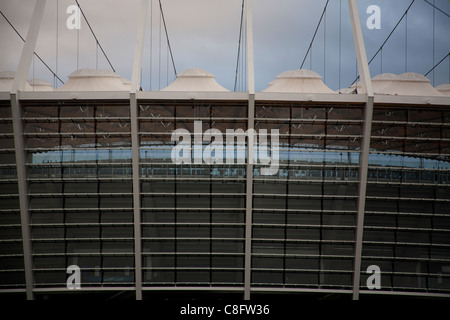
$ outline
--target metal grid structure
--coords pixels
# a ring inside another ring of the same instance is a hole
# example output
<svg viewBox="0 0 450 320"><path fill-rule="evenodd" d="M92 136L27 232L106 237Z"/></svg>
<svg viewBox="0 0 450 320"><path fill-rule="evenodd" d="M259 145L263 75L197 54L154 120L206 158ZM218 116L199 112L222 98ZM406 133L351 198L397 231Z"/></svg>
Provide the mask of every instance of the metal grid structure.
<svg viewBox="0 0 450 320"><path fill-rule="evenodd" d="M34 292L64 291L67 266L74 264L81 266L83 290L135 290L136 258L134 224L140 227L142 290L168 290L179 287L201 290L244 291L245 277L246 211L250 209L252 221L250 226L251 292L304 291L352 294L363 122L364 97L354 96L319 102L320 95L311 102L300 95L294 99L271 94L256 94L253 125L255 129L278 129L280 133L280 168L275 176L260 176L257 164L253 169L250 195L247 191L248 165L229 164L215 165L174 165L170 157L173 130L181 128L193 130L193 120L202 120L204 129L248 128L247 103L240 93L225 93L217 100L209 97L173 100L170 93L141 93L137 100L139 190L140 220L134 221L132 148L129 101L119 98L65 100L48 98L52 93L33 93L20 101L24 151ZM382 291L436 296L449 294L450 277L448 273L450 217L447 211L450 188L449 139L450 114L448 98L427 106L403 104L396 98L391 104L375 102L371 144L368 160L367 191L363 234L360 289L364 293L375 293L365 289L366 267L375 263L382 269ZM5 100L2 106L2 267L2 292L24 291L25 279L19 201L10 102ZM247 208L247 196L251 201L251 207Z"/></svg>
<svg viewBox="0 0 450 320"><path fill-rule="evenodd" d="M131 92L21 92L37 36L37 31L28 35L13 88L10 94L0 93L0 189L1 193L0 294L26 294L28 299L46 293L68 293L66 268L74 263L82 268L82 292L132 292L141 300L146 292L179 290L240 293L246 299L257 293L306 293L335 294L358 299L361 294L412 295L426 297L450 297L450 215L448 211L450 194L450 101L444 97L373 96L355 0L349 4L364 95L255 93L254 86L251 17L251 2L247 3L248 93L138 92L145 13L141 16L133 74ZM205 129L278 129L280 133L280 169L275 176L259 176L259 164L252 164L253 143L246 145L247 161L242 165L174 165L170 159L171 131L182 128L193 132L193 121L201 120ZM380 266L382 273L382 290L366 289L366 267L373 264ZM45 1L39 0L29 30L37 30Z"/></svg>

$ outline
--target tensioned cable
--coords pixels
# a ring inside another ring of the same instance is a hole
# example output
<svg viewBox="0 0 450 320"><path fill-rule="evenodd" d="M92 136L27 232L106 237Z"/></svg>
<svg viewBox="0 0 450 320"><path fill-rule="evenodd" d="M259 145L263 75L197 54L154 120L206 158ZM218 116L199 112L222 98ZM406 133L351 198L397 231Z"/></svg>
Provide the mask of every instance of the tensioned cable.
<svg viewBox="0 0 450 320"><path fill-rule="evenodd" d="M369 66L371 63L382 49L383 49L384 46L390 38L401 22L407 14L412 5L414 4L415 0L412 0L412 1L406 10L397 23L393 29L373 56L368 63ZM349 87L358 81L359 77L358 75L355 80L351 83Z"/></svg>
<svg viewBox="0 0 450 320"><path fill-rule="evenodd" d="M245 18L243 23L242 44L241 48L240 69L240 89L237 90L245 91L246 85L246 80L245 82L246 76L246 32L244 31L246 28L246 23Z"/></svg>
<svg viewBox="0 0 450 320"><path fill-rule="evenodd" d="M55 62L55 66L56 74L58 71L58 53L59 45L58 41L59 37L59 23L58 19L59 15L59 1L57 0L56 3L56 38ZM57 82L55 76L54 79L54 87L57 88Z"/></svg>
<svg viewBox="0 0 450 320"><path fill-rule="evenodd" d="M242 56L242 83L242 91L247 91L248 87L248 83L246 80L248 79L247 68L247 32L243 31L243 37ZM247 23L245 18L244 21L244 25L243 30L246 30L246 25Z"/></svg>
<svg viewBox="0 0 450 320"><path fill-rule="evenodd" d="M435 63L435 28L436 24L435 21L436 11L434 6L433 9L433 19L432 36L432 56L433 66ZM435 84L435 75L433 70L432 81L434 87ZM435 0L433 0L433 5L435 4Z"/></svg>
<svg viewBox="0 0 450 320"><path fill-rule="evenodd" d="M242 37L243 17L244 11L244 0L242 0L242 6L240 22L240 29L239 34L238 49L236 65L235 79L234 88L234 92L236 92L237 83L238 77L239 66L240 54L241 43Z"/></svg>
<svg viewBox="0 0 450 320"><path fill-rule="evenodd" d="M444 14L448 17L450 17L450 15L433 4L426 0L424 0L426 3L433 7L437 10Z"/></svg>
<svg viewBox="0 0 450 320"><path fill-rule="evenodd" d="M408 48L407 50L408 44L408 17L406 14L405 19L405 73L407 72L408 68Z"/></svg>
<svg viewBox="0 0 450 320"><path fill-rule="evenodd" d="M78 71L79 67L79 41L80 29L77 29L76 31L77 35L76 50L76 68Z"/></svg>
<svg viewBox="0 0 450 320"><path fill-rule="evenodd" d="M327 19L325 10L324 21L324 72L323 81L326 82L326 51L326 17Z"/></svg>
<svg viewBox="0 0 450 320"><path fill-rule="evenodd" d="M443 62L446 58L450 56L450 52L448 53L430 70L424 75L425 77L430 73Z"/></svg>
<svg viewBox="0 0 450 320"><path fill-rule="evenodd" d="M380 54L380 73L383 73L383 52L381 49Z"/></svg>
<svg viewBox="0 0 450 320"><path fill-rule="evenodd" d="M306 59L311 49L317 33L324 16L329 2L329 0L327 0L327 1L324 7L322 14L318 23L312 39L309 46L302 63L300 67L300 69L302 69Z"/></svg>
<svg viewBox="0 0 450 320"><path fill-rule="evenodd" d="M58 73L58 64L59 58L58 60L59 54L59 0L57 0L56 3L56 41L55 64L55 72ZM55 76L54 78L54 84L55 90L57 87L57 82Z"/></svg>
<svg viewBox="0 0 450 320"><path fill-rule="evenodd" d="M341 64L342 58L341 60L342 52L342 0L340 0L339 7L339 56L338 54L339 60L339 77L338 81L339 91L341 87Z"/></svg>
<svg viewBox="0 0 450 320"><path fill-rule="evenodd" d="M245 12L244 15L243 27L242 36L241 54L240 63L240 85L241 91L245 92L247 89L248 84L246 80L247 80L247 40L246 23Z"/></svg>
<svg viewBox="0 0 450 320"><path fill-rule="evenodd" d="M159 33L158 31L159 37L159 42L158 47L159 45L158 52L158 90L161 90L161 57L162 47L161 42L162 37L161 32L162 34L162 27L161 29L162 23L162 14L160 11L159 20Z"/></svg>
<svg viewBox="0 0 450 320"><path fill-rule="evenodd" d="M34 52L34 54L55 77L63 84L64 84L64 81L60 79L56 73L50 68L36 52ZM0 13L3 17L8 23L11 27L22 40L24 43L25 41L25 40L17 30L7 18L0 9Z"/></svg>
<svg viewBox="0 0 450 320"><path fill-rule="evenodd" d="M153 0L151 0L150 3L150 50L149 71L149 83L150 91L152 91L152 64L153 40Z"/></svg>
<svg viewBox="0 0 450 320"><path fill-rule="evenodd" d="M170 85L169 84L169 50L166 50L166 86Z"/></svg>
<svg viewBox="0 0 450 320"><path fill-rule="evenodd" d="M175 65L172 51L169 39L167 28L166 24L163 10L161 2L161 0L159 0L159 2L162 18L165 32L167 41L168 49L169 49L175 76L177 76L177 73Z"/></svg>
<svg viewBox="0 0 450 320"><path fill-rule="evenodd" d="M91 32L98 46L102 52L110 66L113 72L115 72L115 70L109 59L106 54L98 39L95 34L89 22L80 5L78 1L79 0L75 0L76 3L79 9Z"/></svg>
<svg viewBox="0 0 450 320"><path fill-rule="evenodd" d="M35 57L33 54L32 63L32 81L33 83L35 79ZM34 89L34 85L32 82L33 87L33 92L35 88Z"/></svg>

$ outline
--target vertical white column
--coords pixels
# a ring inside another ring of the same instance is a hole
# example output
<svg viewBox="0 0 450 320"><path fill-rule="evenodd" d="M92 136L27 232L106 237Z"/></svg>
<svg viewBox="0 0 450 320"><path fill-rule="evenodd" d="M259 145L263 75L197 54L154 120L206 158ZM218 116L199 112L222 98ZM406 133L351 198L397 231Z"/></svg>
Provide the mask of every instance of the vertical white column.
<svg viewBox="0 0 450 320"><path fill-rule="evenodd" d="M366 53L362 31L361 26L356 0L348 0L350 15L352 26L353 35L355 50L360 77L361 85L369 97L373 96L373 92L371 79L369 67Z"/></svg>
<svg viewBox="0 0 450 320"><path fill-rule="evenodd" d="M32 248L29 223L30 225L29 206L28 189L26 167L26 154L24 150L25 144L23 134L22 112L20 102L18 95L18 91L24 89L34 53L45 6L47 0L37 0L20 59L17 72L11 90L11 109L12 115L16 162L20 210L24 261L26 290L27 300L34 300L33 285L34 281L33 273Z"/></svg>
<svg viewBox="0 0 450 320"><path fill-rule="evenodd" d="M141 3L139 21L136 43L134 59L133 66L131 84L131 92L137 92L140 87L140 82L142 65L142 61L143 51L145 39L145 32L147 23L149 7L149 0L142 0Z"/></svg>
<svg viewBox="0 0 450 320"><path fill-rule="evenodd" d="M364 113L363 136L361 146L359 165L359 182L357 208L355 247L353 277L353 299L358 301L359 295L361 268L362 252L364 221L367 184L368 164L371 139L372 124L374 100L373 92L370 74L362 32L356 0L348 0L353 33L354 42L360 77L362 88L367 92L367 98Z"/></svg>
<svg viewBox="0 0 450 320"><path fill-rule="evenodd" d="M252 0L246 0L247 3L246 8L246 22L247 54L247 66L248 80L247 78L248 84L248 92L251 96L255 94L255 86L254 63L254 57L253 34L253 23L252 4Z"/></svg>
<svg viewBox="0 0 450 320"><path fill-rule="evenodd" d="M141 231L141 210L140 187L140 160L139 143L138 128L137 109L138 107L137 102L136 93L130 93L130 118L131 126L132 160L133 197L134 230L134 242L135 264L135 274L136 296L136 300L142 300L142 254Z"/></svg>
<svg viewBox="0 0 450 320"><path fill-rule="evenodd" d="M29 223L30 223L29 203L26 164L26 154L24 150L23 127L21 113L22 115L20 102L16 94L11 94L11 108L13 123L14 141L16 164L18 187L22 237L25 275L26 291L28 301L34 299L33 287L34 279L33 275L32 248Z"/></svg>
<svg viewBox="0 0 450 320"><path fill-rule="evenodd" d="M247 58L248 92L249 96L248 101L248 131L247 148L248 150L246 172L246 207L245 230L245 256L244 279L244 300L250 300L251 286L251 255L252 237L253 189L253 154L254 140L252 135L254 128L255 89L254 70L253 32L252 17L252 0L246 0L246 24L247 52Z"/></svg>
<svg viewBox="0 0 450 320"><path fill-rule="evenodd" d="M140 87L140 82L145 31L148 16L149 0L142 0L141 5L138 30L136 44L132 75L130 95L130 111L132 154L133 202L134 218L134 236L135 258L135 274L136 296L136 300L142 300L142 253L141 230L141 209L140 186L140 152L138 112L138 106L136 94Z"/></svg>

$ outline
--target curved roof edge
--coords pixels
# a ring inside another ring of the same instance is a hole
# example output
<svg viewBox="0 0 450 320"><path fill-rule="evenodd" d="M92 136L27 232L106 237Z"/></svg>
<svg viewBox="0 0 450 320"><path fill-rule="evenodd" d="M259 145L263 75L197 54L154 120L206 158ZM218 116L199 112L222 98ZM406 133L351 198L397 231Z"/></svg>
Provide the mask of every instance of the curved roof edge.
<svg viewBox="0 0 450 320"><path fill-rule="evenodd" d="M432 87L428 78L420 74L411 72L407 72L399 75L388 73L379 74L373 77L372 80L373 92L377 95L394 95L417 96L443 96L444 94L440 92L435 88ZM354 84L349 88L344 88L339 91L342 93L349 94L357 92L362 94L367 93L361 87L359 82Z"/></svg>
<svg viewBox="0 0 450 320"><path fill-rule="evenodd" d="M29 82L29 83L32 88L33 91L54 91L53 85L50 83L44 80L40 79L32 79L27 81Z"/></svg>
<svg viewBox="0 0 450 320"><path fill-rule="evenodd" d="M86 68L84 69L80 69L75 71L68 76L69 80L61 87L56 90L58 91L125 91L129 90L126 85L122 81L120 76L112 71L91 69Z"/></svg>
<svg viewBox="0 0 450 320"><path fill-rule="evenodd" d="M441 84L443 85L436 86L435 89L441 93L446 96L450 96L450 84Z"/></svg>
<svg viewBox="0 0 450 320"><path fill-rule="evenodd" d="M269 83L268 87L260 92L268 92L291 93L330 93L335 94L336 92L327 87L322 81L322 77L317 73L311 70L305 69L298 69L296 70L289 70L282 73L277 76L276 79Z"/></svg>
<svg viewBox="0 0 450 320"><path fill-rule="evenodd" d="M0 72L0 92L8 92L11 90L13 85L16 72L12 71L2 71L4 72ZM28 82L25 83L25 87L24 91L33 91L33 89Z"/></svg>
<svg viewBox="0 0 450 320"><path fill-rule="evenodd" d="M218 84L213 74L203 69L197 68L192 68L184 71L178 74L177 78L170 84L166 87L160 91L185 91L200 92L204 91L215 92L229 92L229 90Z"/></svg>

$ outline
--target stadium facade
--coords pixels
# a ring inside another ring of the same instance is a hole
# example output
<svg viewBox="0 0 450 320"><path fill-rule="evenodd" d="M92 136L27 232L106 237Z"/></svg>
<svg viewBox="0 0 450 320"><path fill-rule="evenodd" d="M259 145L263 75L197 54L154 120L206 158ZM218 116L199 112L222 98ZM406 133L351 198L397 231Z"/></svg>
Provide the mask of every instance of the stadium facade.
<svg viewBox="0 0 450 320"><path fill-rule="evenodd" d="M254 92L252 84L252 48L249 40L249 92L241 93L223 91L210 74L197 70L179 76L174 87L158 92L138 91L140 48L138 43L131 90L111 74L79 70L60 91L27 91L25 80L36 39L31 35L27 40L17 74L12 79L11 90L0 94L0 296L39 298L73 294L66 286L68 266L77 265L81 270L81 294L114 297L124 293L142 300L154 294L162 296L175 292L189 292L189 296L214 293L248 299L263 294L296 294L303 296L350 298L381 296L415 296L423 298L450 298L450 97L432 88L427 80L412 74L370 79L355 1L349 1L361 80L356 94L338 94L327 90L316 74L304 70L282 74L263 92ZM194 133L194 121L201 121L203 130L277 130L279 145L278 170L272 175L261 175L262 164L250 161L253 145L246 142L242 147L244 163L174 163L172 153L174 146L173 131L181 129ZM380 268L381 288L369 290L367 268L374 265ZM35 29L42 6L46 1L39 1L29 30Z"/></svg>

